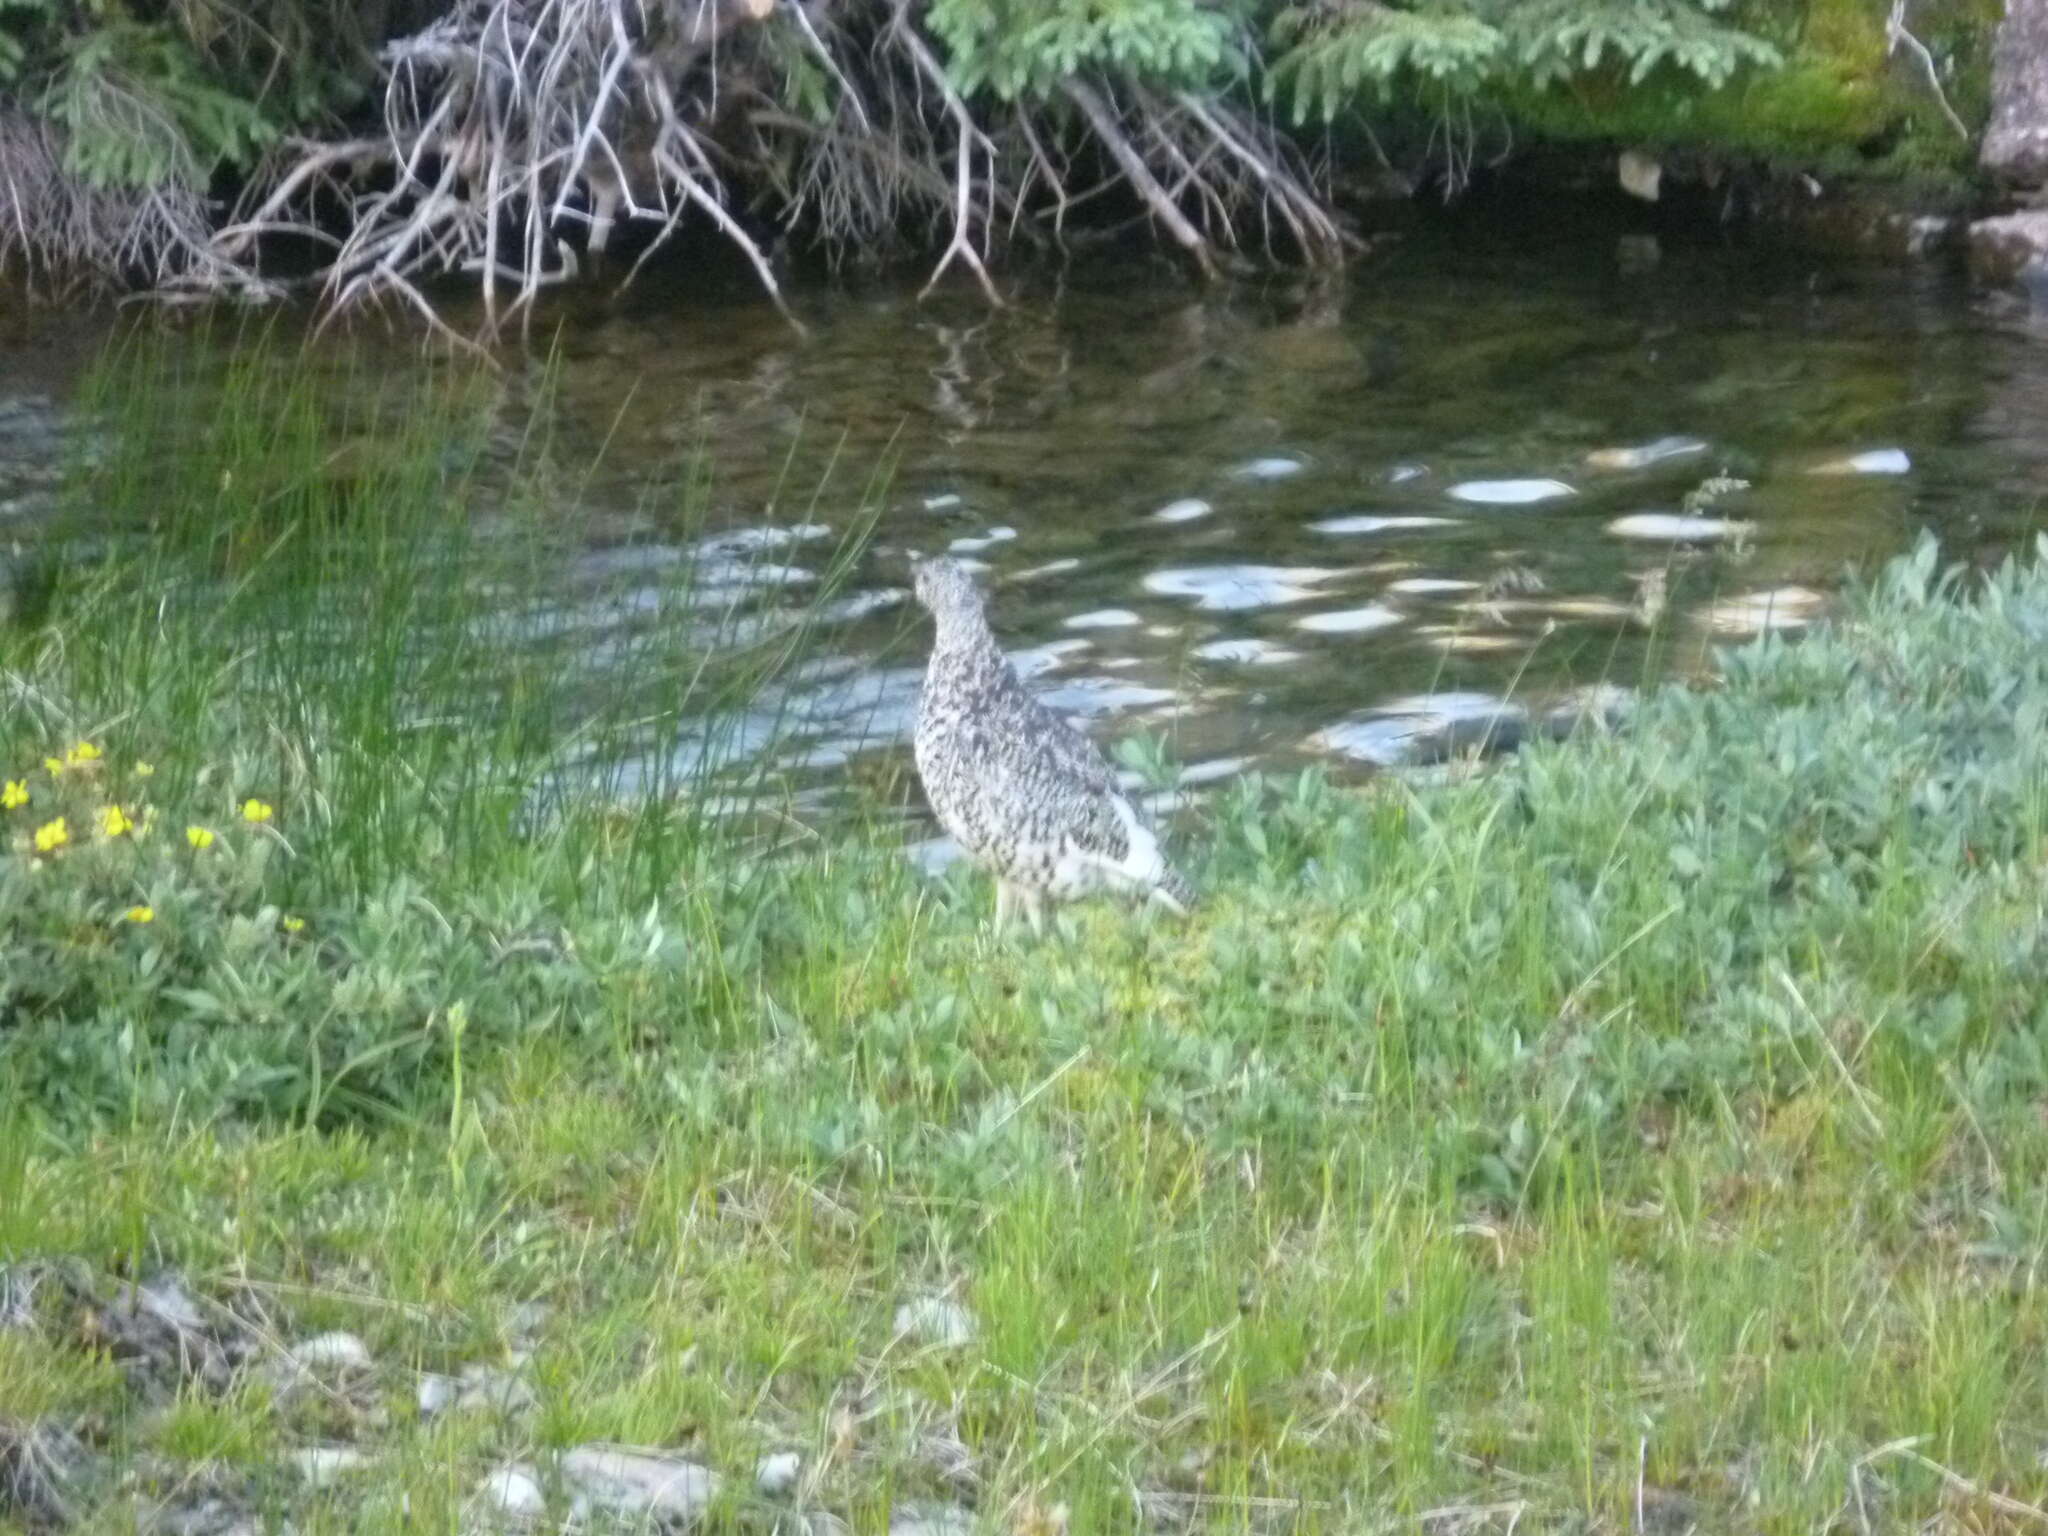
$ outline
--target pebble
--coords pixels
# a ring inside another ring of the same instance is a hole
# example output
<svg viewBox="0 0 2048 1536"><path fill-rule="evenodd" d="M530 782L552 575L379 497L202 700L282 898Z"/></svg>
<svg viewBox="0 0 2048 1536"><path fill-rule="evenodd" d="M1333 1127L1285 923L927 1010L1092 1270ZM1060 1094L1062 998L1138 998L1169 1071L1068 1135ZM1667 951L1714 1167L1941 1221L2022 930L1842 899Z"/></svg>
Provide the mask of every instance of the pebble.
<svg viewBox="0 0 2048 1536"><path fill-rule="evenodd" d="M348 1473L368 1466L371 1458L359 1450L345 1446L315 1446L291 1452L290 1461L301 1477L314 1487L326 1487Z"/></svg>
<svg viewBox="0 0 2048 1536"><path fill-rule="evenodd" d="M484 1477L478 1491L481 1500L498 1513L519 1518L534 1518L546 1513L546 1499L538 1477L531 1467L523 1463L510 1463L495 1469Z"/></svg>
<svg viewBox="0 0 2048 1536"><path fill-rule="evenodd" d="M719 1480L711 1470L688 1460L588 1444L568 1452L561 1461L562 1478L575 1490L575 1504L580 1511L602 1510L609 1513L691 1520L700 1515L718 1494Z"/></svg>
<svg viewBox="0 0 2048 1536"><path fill-rule="evenodd" d="M1510 480L1464 482L1451 487L1448 494L1454 499L1468 503L1490 505L1529 505L1576 495L1574 487L1554 479L1514 479Z"/></svg>
<svg viewBox="0 0 2048 1536"><path fill-rule="evenodd" d="M1196 520L1210 515L1214 509L1209 502L1196 498L1183 498L1171 502L1151 514L1151 521L1167 524L1177 524Z"/></svg>
<svg viewBox="0 0 2048 1536"><path fill-rule="evenodd" d="M928 1295L912 1299L899 1307L894 1317L894 1331L899 1337L907 1336L929 1345L952 1348L962 1347L972 1342L977 1332L974 1317L960 1304L942 1296Z"/></svg>
<svg viewBox="0 0 2048 1536"><path fill-rule="evenodd" d="M1619 537L1651 541L1699 543L1723 540L1745 536L1753 532L1755 525L1749 522L1704 516L1651 512L1628 515L1611 521L1606 531Z"/></svg>
<svg viewBox="0 0 2048 1536"><path fill-rule="evenodd" d="M801 1470L801 1455L793 1450L763 1455L757 1463L755 1478L756 1489L764 1496L773 1498L785 1495L795 1487Z"/></svg>

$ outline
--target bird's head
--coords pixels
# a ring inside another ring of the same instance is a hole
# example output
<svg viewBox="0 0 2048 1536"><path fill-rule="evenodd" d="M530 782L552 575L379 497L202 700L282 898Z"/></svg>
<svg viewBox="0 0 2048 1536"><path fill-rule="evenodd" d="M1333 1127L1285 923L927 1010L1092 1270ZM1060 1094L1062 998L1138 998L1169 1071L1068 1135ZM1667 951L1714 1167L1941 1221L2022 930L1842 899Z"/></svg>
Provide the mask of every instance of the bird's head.
<svg viewBox="0 0 2048 1536"><path fill-rule="evenodd" d="M913 567L914 587L918 600L941 623L980 616L983 609L983 597L968 571L957 561L941 556L918 560Z"/></svg>

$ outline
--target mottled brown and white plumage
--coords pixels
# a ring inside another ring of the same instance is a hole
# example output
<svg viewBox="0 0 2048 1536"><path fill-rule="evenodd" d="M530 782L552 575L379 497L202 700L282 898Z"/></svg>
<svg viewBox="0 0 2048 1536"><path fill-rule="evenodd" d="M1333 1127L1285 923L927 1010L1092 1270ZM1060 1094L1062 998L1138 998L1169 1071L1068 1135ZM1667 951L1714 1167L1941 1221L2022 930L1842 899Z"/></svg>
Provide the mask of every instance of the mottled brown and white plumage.
<svg viewBox="0 0 2048 1536"><path fill-rule="evenodd" d="M942 558L920 561L914 574L917 597L935 619L936 639L919 698L914 746L919 776L940 823L971 859L994 873L998 882L997 925L1018 905L1038 929L1047 899L1068 900L1111 889L1158 901L1181 914L1193 906L1193 888L1167 863L1149 817L1125 791L1097 745L1029 693L988 627L982 594L961 564Z"/></svg>

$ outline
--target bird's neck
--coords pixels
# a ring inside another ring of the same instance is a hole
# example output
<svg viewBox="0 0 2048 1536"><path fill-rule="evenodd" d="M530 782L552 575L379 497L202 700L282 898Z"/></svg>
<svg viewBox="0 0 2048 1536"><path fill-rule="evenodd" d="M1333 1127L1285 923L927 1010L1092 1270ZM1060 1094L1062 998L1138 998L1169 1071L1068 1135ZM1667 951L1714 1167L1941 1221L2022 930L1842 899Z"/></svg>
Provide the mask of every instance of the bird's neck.
<svg viewBox="0 0 2048 1536"><path fill-rule="evenodd" d="M951 659L962 659L980 653L997 653L998 649L985 617L981 612L973 610L949 610L936 616L935 651Z"/></svg>

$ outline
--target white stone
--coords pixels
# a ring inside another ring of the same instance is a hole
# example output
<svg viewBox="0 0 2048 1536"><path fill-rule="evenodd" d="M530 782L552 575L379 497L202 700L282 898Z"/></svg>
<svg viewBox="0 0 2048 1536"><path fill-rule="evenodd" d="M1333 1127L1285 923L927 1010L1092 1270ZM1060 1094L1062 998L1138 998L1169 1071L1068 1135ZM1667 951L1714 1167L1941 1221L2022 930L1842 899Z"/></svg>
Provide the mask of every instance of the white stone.
<svg viewBox="0 0 2048 1536"><path fill-rule="evenodd" d="M531 1466L521 1463L511 1463L495 1469L486 1475L479 1486L479 1497L494 1510L505 1515L523 1519L535 1518L546 1514L546 1499L538 1478Z"/></svg>
<svg viewBox="0 0 2048 1536"><path fill-rule="evenodd" d="M327 1487L345 1474L367 1467L371 1458L359 1450L345 1446L317 1446L297 1450L291 1453L290 1460L299 1475L314 1487Z"/></svg>
<svg viewBox="0 0 2048 1536"><path fill-rule="evenodd" d="M717 1495L720 1480L710 1469L683 1459L599 1445L584 1445L568 1452L561 1461L562 1476L574 1489L579 1505L618 1514L653 1516L690 1520L700 1516Z"/></svg>
<svg viewBox="0 0 2048 1536"><path fill-rule="evenodd" d="M943 1347L962 1347L972 1342L977 1332L974 1317L960 1304L942 1296L929 1295L915 1298L898 1307L894 1320L894 1330L897 1335L911 1337L923 1343Z"/></svg>
<svg viewBox="0 0 2048 1536"><path fill-rule="evenodd" d="M757 1490L765 1497L780 1497L790 1492L796 1485L802 1466L800 1454L792 1450L763 1455L756 1465L755 1482Z"/></svg>

